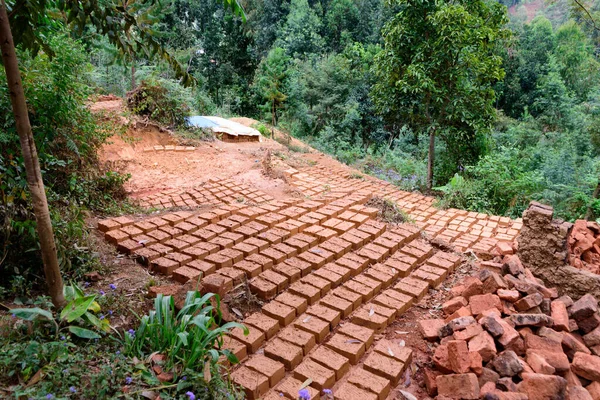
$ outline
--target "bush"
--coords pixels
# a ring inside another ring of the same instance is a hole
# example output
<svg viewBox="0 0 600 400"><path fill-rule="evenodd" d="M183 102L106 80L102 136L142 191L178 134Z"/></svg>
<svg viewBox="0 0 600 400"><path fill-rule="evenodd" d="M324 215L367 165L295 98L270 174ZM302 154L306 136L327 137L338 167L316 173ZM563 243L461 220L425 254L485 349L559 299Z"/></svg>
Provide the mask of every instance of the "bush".
<svg viewBox="0 0 600 400"><path fill-rule="evenodd" d="M175 127L184 126L186 121L186 117L190 116L195 102L192 93L191 89L182 87L178 82L160 78L149 78L141 82L138 87L127 94L127 105L134 113L151 119L163 124Z"/></svg>

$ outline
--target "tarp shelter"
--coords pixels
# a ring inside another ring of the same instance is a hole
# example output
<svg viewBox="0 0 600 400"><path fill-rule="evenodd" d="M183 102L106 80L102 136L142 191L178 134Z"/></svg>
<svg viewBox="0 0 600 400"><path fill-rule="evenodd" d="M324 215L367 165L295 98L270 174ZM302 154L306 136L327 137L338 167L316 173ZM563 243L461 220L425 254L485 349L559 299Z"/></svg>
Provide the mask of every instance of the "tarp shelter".
<svg viewBox="0 0 600 400"><path fill-rule="evenodd" d="M257 142L262 141L261 133L257 130L223 118L212 116L195 116L187 118L187 121L190 126L212 130L221 140L228 142Z"/></svg>

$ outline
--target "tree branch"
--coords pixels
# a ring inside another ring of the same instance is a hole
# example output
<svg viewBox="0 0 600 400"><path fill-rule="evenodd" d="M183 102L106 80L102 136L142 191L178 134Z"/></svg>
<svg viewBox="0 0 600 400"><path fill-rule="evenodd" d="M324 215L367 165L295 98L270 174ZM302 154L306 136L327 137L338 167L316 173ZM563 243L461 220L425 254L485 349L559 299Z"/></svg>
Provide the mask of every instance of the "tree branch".
<svg viewBox="0 0 600 400"><path fill-rule="evenodd" d="M579 0L573 0L573 2L583 10L587 15L592 24L594 29L600 31L600 28L597 26L595 21L593 17L589 11L581 4Z"/></svg>

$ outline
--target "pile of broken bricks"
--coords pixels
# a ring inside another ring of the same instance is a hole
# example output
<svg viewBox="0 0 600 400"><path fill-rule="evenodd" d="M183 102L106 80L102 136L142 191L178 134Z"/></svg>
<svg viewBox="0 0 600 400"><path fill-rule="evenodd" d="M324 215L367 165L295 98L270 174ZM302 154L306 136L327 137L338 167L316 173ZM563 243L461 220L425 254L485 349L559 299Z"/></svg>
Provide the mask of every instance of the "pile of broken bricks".
<svg viewBox="0 0 600 400"><path fill-rule="evenodd" d="M600 400L600 317L596 298L588 294L575 301L568 296L560 297L556 288L546 288L520 261L518 255L505 255L498 263L486 262L477 277L468 277L451 290L451 298L441 306L447 318L420 320L419 327L424 338L432 343L432 360L425 372L425 385L429 395L438 399L537 400Z"/></svg>
<svg viewBox="0 0 600 400"><path fill-rule="evenodd" d="M600 226L595 222L581 220L577 220L574 224L568 239L569 259L569 263L576 268L589 271L596 274L600 274Z"/></svg>

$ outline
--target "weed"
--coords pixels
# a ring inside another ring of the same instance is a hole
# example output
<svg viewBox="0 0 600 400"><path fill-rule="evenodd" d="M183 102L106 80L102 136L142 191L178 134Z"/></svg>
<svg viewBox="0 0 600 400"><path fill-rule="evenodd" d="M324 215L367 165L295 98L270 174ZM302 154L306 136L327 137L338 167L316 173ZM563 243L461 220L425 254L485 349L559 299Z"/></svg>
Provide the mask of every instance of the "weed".
<svg viewBox="0 0 600 400"><path fill-rule="evenodd" d="M389 199L386 199L378 197L374 197L366 203L366 206L373 207L379 209L378 218L387 223L398 224L408 222L413 222L409 215L402 210L398 205L398 204Z"/></svg>

